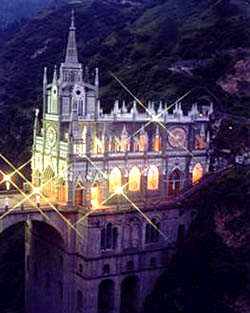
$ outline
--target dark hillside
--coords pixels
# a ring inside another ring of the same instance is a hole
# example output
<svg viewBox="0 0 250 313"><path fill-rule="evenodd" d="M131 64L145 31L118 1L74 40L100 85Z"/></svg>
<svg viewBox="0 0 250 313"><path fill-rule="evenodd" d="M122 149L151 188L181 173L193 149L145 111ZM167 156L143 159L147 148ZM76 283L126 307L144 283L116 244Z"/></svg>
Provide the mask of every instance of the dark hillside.
<svg viewBox="0 0 250 313"><path fill-rule="evenodd" d="M249 294L250 290L250 223L249 202L250 172L249 168L235 168L229 170L220 177L208 188L195 195L195 199L190 199L188 205L200 207L198 216L191 227L185 240L179 246L170 266L166 273L159 281L153 292L147 299L144 312L149 313L163 312L180 313L198 313L202 312L209 313L219 312L223 313L250 312Z"/></svg>
<svg viewBox="0 0 250 313"><path fill-rule="evenodd" d="M250 33L249 4L243 0L222 2L213 7L216 1L167 0L147 1L144 6L132 1L123 3L116 1L93 0L74 5L76 17L80 61L92 71L97 65L100 69L102 104L108 111L116 98L131 98L114 79L109 72L115 73L142 100L152 99L156 101L163 99L170 102L194 87L192 94L183 102L184 107L194 101L213 101L220 110L239 115L248 115L248 66L245 60L249 57ZM31 22L23 26L11 39L7 41L2 49L3 81L1 85L0 96L1 109L0 114L0 129L1 133L0 144L7 155L12 155L13 159L24 158L31 145L32 110L37 106L41 107L41 94L43 66L49 66L49 73L51 77L54 64L59 64L63 59L72 5L67 5L56 10L45 10ZM234 67L238 60L244 63L245 71L240 78ZM232 87L228 82L234 73L238 75ZM9 120L8 124L3 122Z"/></svg>

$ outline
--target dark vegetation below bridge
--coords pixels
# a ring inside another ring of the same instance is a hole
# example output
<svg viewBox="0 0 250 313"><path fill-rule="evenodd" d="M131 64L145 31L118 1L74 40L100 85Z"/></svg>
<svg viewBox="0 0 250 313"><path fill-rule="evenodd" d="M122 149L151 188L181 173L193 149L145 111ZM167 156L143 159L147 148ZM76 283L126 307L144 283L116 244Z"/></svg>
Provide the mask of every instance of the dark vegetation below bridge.
<svg viewBox="0 0 250 313"><path fill-rule="evenodd" d="M198 216L192 224L187 236L183 242L179 242L175 256L165 274L160 278L151 295L147 298L144 313L170 312L175 313L218 313L245 313L250 312L250 272L249 268L250 260L250 188L250 169L245 167L236 167L225 172L220 176L208 187L204 188L190 198L186 205L199 210Z"/></svg>

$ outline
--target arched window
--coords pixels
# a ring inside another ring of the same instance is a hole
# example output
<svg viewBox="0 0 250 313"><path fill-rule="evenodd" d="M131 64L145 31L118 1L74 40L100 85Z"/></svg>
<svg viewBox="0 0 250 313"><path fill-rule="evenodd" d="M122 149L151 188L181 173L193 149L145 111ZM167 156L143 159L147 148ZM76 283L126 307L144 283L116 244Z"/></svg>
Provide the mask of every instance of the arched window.
<svg viewBox="0 0 250 313"><path fill-rule="evenodd" d="M159 171L157 167L155 165L151 165L149 168L148 172L147 181L147 186L148 190L157 190L159 187Z"/></svg>
<svg viewBox="0 0 250 313"><path fill-rule="evenodd" d="M118 149L122 152L126 152L128 149L129 145L129 141L128 134L126 130L126 127L124 127L121 135L120 142L120 149Z"/></svg>
<svg viewBox="0 0 250 313"><path fill-rule="evenodd" d="M58 201L61 203L65 203L66 201L66 197L65 182L63 178L60 178L58 181Z"/></svg>
<svg viewBox="0 0 250 313"><path fill-rule="evenodd" d="M199 181L203 176L203 169L200 163L196 163L196 164L193 169L192 174L192 183L194 184L199 182Z"/></svg>
<svg viewBox="0 0 250 313"><path fill-rule="evenodd" d="M79 289L77 292L77 312L82 312L83 306L83 300L82 293Z"/></svg>
<svg viewBox="0 0 250 313"><path fill-rule="evenodd" d="M139 168L135 166L130 170L129 175L129 191L139 191L140 189L141 178L141 174Z"/></svg>
<svg viewBox="0 0 250 313"><path fill-rule="evenodd" d="M144 134L140 134L139 137L139 144L138 149L139 147L139 152L143 152L145 150L146 146L146 135Z"/></svg>
<svg viewBox="0 0 250 313"><path fill-rule="evenodd" d="M43 192L46 197L53 199L55 199L56 193L55 183L54 178L54 172L50 166L48 166L45 170L43 174L44 183L43 188Z"/></svg>
<svg viewBox="0 0 250 313"><path fill-rule="evenodd" d="M161 150L161 140L159 131L159 127L157 126L155 135L153 139L153 151L158 152Z"/></svg>
<svg viewBox="0 0 250 313"><path fill-rule="evenodd" d="M116 249L117 245L118 234L118 230L117 227L113 227L112 223L108 223L106 227L101 230L101 249Z"/></svg>
<svg viewBox="0 0 250 313"><path fill-rule="evenodd" d="M179 170L174 170L169 177L168 190L168 194L171 195L177 195L175 194L179 193L181 186L181 174Z"/></svg>
<svg viewBox="0 0 250 313"><path fill-rule="evenodd" d="M78 206L82 206L83 202L83 190L81 184L78 182L75 189L75 205Z"/></svg>
<svg viewBox="0 0 250 313"><path fill-rule="evenodd" d="M120 169L118 167L114 167L111 172L109 178L109 191L112 192L116 192L117 188L121 187L122 183L122 175Z"/></svg>
<svg viewBox="0 0 250 313"><path fill-rule="evenodd" d="M91 203L92 207L97 208L99 204L100 200L100 193L99 186L96 184L95 184L91 187L90 191L91 195Z"/></svg>
<svg viewBox="0 0 250 313"><path fill-rule="evenodd" d="M104 144L102 140L103 139L98 138L100 137L95 136L94 141L94 143L93 152L99 154L103 154L104 152Z"/></svg>
<svg viewBox="0 0 250 313"><path fill-rule="evenodd" d="M145 243L154 243L159 241L159 237L160 223L156 221L157 220L153 218L152 221L151 219L152 224L148 223L146 226L145 239Z"/></svg>

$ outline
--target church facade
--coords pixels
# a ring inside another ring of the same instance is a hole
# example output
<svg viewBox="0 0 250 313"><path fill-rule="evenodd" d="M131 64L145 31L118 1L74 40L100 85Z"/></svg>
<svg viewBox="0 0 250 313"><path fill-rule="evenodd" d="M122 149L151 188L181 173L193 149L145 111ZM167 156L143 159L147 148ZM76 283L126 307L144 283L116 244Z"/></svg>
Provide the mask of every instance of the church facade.
<svg viewBox="0 0 250 313"><path fill-rule="evenodd" d="M110 113L104 113L101 106L99 90L99 70L95 69L95 80L91 83L78 59L74 18L72 14L65 60L58 70L55 66L52 82L48 82L46 68L44 72L43 91L43 115L41 127L36 112L32 153L32 183L63 212L75 211L81 221L76 226L84 238L75 237L73 253L67 254L71 277L70 284L70 302L64 312L103 313L112 313L141 312L145 299L171 259L176 242L182 239L195 213L190 209L182 210L174 206L169 205L182 190L193 184L198 184L200 179L208 172L210 147L209 122L213 109L213 105L200 107L194 103L185 115L180 103L176 103L173 109L169 110L167 104L149 102L144 108L135 100L130 103L116 101ZM66 288L61 280L60 289Z"/></svg>

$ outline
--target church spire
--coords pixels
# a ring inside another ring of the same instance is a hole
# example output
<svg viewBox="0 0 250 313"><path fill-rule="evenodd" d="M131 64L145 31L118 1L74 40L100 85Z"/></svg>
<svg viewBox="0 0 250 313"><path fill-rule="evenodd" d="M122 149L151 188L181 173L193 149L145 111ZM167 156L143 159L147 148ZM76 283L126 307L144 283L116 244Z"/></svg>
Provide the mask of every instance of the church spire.
<svg viewBox="0 0 250 313"><path fill-rule="evenodd" d="M67 49L66 54L65 63L78 63L78 58L76 42L76 30L74 20L74 10L72 10L71 25L69 29L68 41L67 45Z"/></svg>

